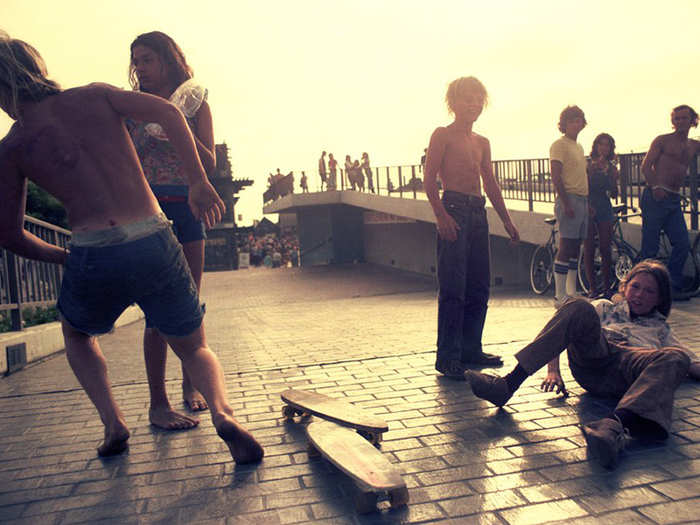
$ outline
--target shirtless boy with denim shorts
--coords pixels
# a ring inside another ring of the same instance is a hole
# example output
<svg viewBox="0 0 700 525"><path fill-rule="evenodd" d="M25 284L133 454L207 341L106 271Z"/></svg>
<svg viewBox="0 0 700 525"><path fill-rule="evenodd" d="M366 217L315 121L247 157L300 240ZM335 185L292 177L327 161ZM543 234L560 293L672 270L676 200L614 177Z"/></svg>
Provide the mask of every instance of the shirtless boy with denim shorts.
<svg viewBox="0 0 700 525"><path fill-rule="evenodd" d="M65 265L65 273L58 303L69 364L100 415L104 428L104 440L97 450L100 457L124 452L130 434L123 415L113 398L103 355L95 336L111 331L114 322L127 306L136 301L166 338L208 403L217 433L226 442L236 463L258 462L264 454L262 447L233 417L233 409L226 399L223 372L215 354L207 347L202 321L203 313L183 252L147 183L124 123L124 118L160 123L180 156L190 179L189 205L194 215L210 226L221 220L225 206L208 181L196 152L195 143L180 111L164 99L143 93L127 92L105 84L93 84L64 91L48 78L42 57L31 45L0 33L0 107L16 122L0 144L0 195L4 196L0 214L0 245L23 257ZM23 229L28 178L59 199L67 210L73 234L70 253L45 242Z"/></svg>

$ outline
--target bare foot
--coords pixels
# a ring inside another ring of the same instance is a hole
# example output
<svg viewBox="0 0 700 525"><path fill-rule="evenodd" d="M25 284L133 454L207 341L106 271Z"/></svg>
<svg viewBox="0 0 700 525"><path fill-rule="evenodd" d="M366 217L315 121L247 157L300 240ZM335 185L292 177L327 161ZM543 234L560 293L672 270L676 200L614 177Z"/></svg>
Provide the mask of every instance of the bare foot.
<svg viewBox="0 0 700 525"><path fill-rule="evenodd" d="M258 462L264 457L264 451L262 447L248 431L243 427L232 417L225 414L223 414L214 418L213 422L219 436L225 441L229 448L234 461L239 464Z"/></svg>
<svg viewBox="0 0 700 525"><path fill-rule="evenodd" d="M208 405L205 400L201 393L193 387L186 387L183 383L183 398L185 406L190 410L194 412L206 410L208 409Z"/></svg>
<svg viewBox="0 0 700 525"><path fill-rule="evenodd" d="M105 434L103 443L97 448L98 456L103 457L117 455L125 451L128 447L128 440L130 436L130 432L123 422L119 422L111 429L105 428Z"/></svg>
<svg viewBox="0 0 700 525"><path fill-rule="evenodd" d="M165 408L155 408L151 407L149 410L149 421L155 426L167 430L182 430L194 428L199 424L199 420L177 412L173 410L169 407Z"/></svg>

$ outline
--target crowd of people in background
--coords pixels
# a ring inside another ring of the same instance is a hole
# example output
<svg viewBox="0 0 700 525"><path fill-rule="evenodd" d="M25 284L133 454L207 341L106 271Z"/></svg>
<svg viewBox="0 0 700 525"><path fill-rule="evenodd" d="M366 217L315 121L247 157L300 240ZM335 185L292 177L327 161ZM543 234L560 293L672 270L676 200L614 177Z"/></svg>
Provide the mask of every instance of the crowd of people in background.
<svg viewBox="0 0 700 525"><path fill-rule="evenodd" d="M259 236L251 232L247 237L239 239L239 251L250 253L250 265L258 267L262 265L269 268L290 267L296 267L299 263L299 244L297 236L291 233L284 233L278 236L276 233L269 233Z"/></svg>
<svg viewBox="0 0 700 525"><path fill-rule="evenodd" d="M347 179L349 188L353 190L375 192L373 173L370 164L369 156L367 152L363 152L359 160L357 159L353 160L350 155L345 155L344 169L344 173ZM318 170L321 183L321 191L326 190L332 191L337 189L338 162L332 153L328 153L328 160L326 161L327 152L323 151L318 161Z"/></svg>

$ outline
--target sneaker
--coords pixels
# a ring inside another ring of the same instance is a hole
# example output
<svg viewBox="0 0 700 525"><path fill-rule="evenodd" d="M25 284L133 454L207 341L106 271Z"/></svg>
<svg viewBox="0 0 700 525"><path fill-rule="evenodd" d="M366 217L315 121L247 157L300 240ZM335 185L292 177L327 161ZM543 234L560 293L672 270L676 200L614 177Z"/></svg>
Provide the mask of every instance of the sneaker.
<svg viewBox="0 0 700 525"><path fill-rule="evenodd" d="M596 459L604 467L610 469L615 467L619 457L619 453L624 450L630 438L629 431L622 424L619 418L606 418L589 423L583 426L582 430L590 455Z"/></svg>
<svg viewBox="0 0 700 525"><path fill-rule="evenodd" d="M502 366L503 362L501 357L496 355L484 352L481 352L475 356L467 358L462 360L461 363L466 369L469 365L484 366Z"/></svg>
<svg viewBox="0 0 700 525"><path fill-rule="evenodd" d="M453 360L441 361L437 361L435 366L436 370L445 376L449 378L460 380L464 380L465 379L464 375L465 369L460 360L452 359Z"/></svg>
<svg viewBox="0 0 700 525"><path fill-rule="evenodd" d="M486 374L474 371L467 371L466 376L470 383L471 389L475 396L488 401L499 407L503 407L512 395L505 378Z"/></svg>

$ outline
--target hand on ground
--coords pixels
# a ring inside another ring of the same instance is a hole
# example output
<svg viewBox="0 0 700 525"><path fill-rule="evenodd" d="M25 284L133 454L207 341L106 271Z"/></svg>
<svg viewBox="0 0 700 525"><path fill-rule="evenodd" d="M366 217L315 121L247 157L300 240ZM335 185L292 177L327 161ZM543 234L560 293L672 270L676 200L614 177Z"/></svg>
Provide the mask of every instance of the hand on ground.
<svg viewBox="0 0 700 525"><path fill-rule="evenodd" d="M562 394L565 398L569 395L567 391L563 380L560 374L555 372L549 372L544 380L541 385L541 389L546 392L552 392L556 391L557 394Z"/></svg>

